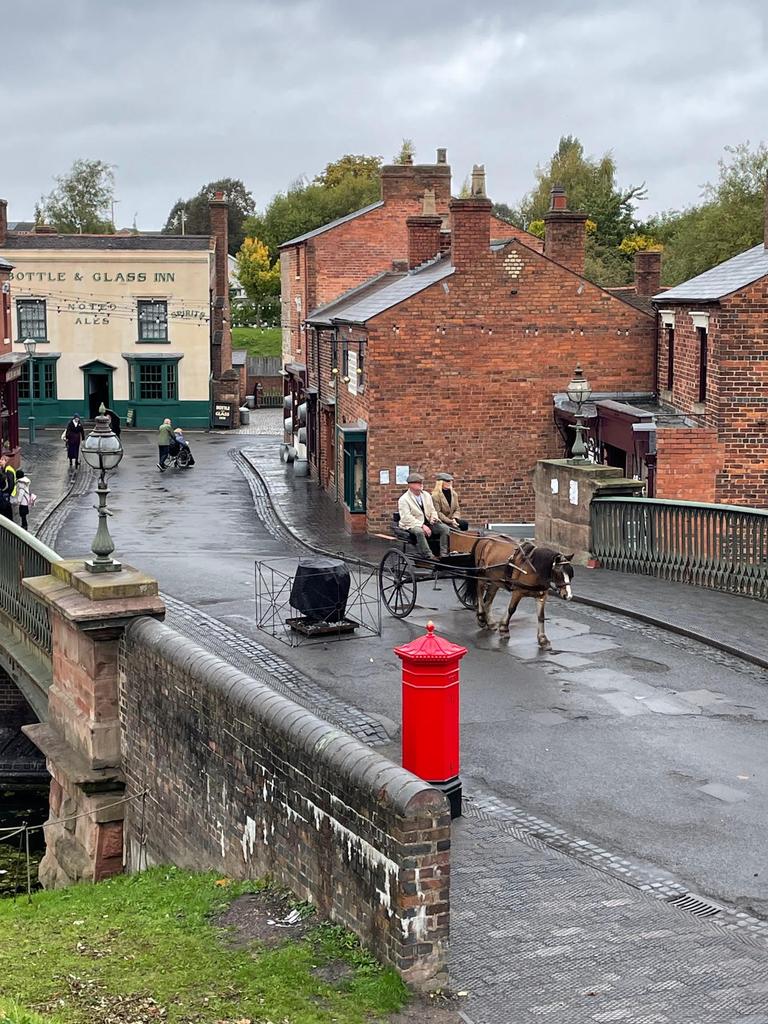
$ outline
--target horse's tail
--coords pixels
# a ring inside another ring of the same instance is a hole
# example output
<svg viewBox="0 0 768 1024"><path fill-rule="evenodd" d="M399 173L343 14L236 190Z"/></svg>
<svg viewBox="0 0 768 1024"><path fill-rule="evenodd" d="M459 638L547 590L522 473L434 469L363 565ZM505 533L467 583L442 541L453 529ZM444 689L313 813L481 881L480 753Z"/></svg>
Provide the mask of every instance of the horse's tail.
<svg viewBox="0 0 768 1024"><path fill-rule="evenodd" d="M477 550L483 537L478 537L475 541L471 549L470 555L471 561L471 568L466 575L466 581L465 592L467 599L472 598L476 603L478 590L478 577L479 573L478 566Z"/></svg>

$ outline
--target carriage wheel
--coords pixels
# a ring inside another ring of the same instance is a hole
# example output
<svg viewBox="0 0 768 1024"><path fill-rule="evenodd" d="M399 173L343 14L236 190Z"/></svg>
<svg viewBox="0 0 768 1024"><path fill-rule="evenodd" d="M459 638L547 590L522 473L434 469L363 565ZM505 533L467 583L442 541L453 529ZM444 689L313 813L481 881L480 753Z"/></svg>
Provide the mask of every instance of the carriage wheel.
<svg viewBox="0 0 768 1024"><path fill-rule="evenodd" d="M382 559L379 569L379 588L382 599L389 613L396 618L405 618L412 610L416 601L417 583L411 563L407 557L399 551L389 550Z"/></svg>
<svg viewBox="0 0 768 1024"><path fill-rule="evenodd" d="M468 574L456 575L452 577L453 588L460 603L466 608L470 610L476 608L476 600L477 582L474 577Z"/></svg>

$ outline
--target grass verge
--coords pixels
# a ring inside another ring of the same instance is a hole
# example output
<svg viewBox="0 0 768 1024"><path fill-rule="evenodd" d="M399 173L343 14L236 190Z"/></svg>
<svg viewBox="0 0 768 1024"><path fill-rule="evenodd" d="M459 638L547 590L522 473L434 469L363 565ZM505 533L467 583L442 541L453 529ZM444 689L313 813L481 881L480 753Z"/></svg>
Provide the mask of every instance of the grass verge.
<svg viewBox="0 0 768 1024"><path fill-rule="evenodd" d="M280 327L271 328L241 328L232 328L232 349L245 349L251 356L281 356L282 334Z"/></svg>
<svg viewBox="0 0 768 1024"><path fill-rule="evenodd" d="M407 990L394 971L382 969L344 929L322 923L298 939L270 949L257 943L245 949L229 947L210 919L239 895L264 888L264 883L229 881L169 868L155 868L141 875L123 876L99 884L78 886L0 902L0 1024L126 1024L153 1020L188 1024L235 1024L267 1022L359 1024L384 1019L407 1001ZM324 980L323 966L341 962L347 966L337 981Z"/></svg>

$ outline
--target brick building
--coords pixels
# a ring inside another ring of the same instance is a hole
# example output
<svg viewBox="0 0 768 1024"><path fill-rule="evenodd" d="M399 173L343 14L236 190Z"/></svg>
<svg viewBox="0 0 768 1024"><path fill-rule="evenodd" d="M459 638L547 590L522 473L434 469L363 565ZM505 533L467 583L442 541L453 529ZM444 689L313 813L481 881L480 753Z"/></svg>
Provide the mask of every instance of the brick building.
<svg viewBox="0 0 768 1024"><path fill-rule="evenodd" d="M10 457L13 464L18 467L20 454L19 437L18 381L27 360L26 352L14 353L12 349L11 298L11 277L14 267L12 263L0 256L0 452ZM0 199L0 236L5 232L7 204Z"/></svg>
<svg viewBox="0 0 768 1024"><path fill-rule="evenodd" d="M450 244L449 206L451 195L451 169L447 162L445 149L438 149L435 164L416 165L411 163L384 166L381 170L381 197L377 202L286 242L280 248L281 272L281 319L283 335L282 356L289 388L296 396L306 383L307 337L305 318L308 312L334 299L377 274L391 270L393 260L406 260L408 252L408 216L421 214L425 190L434 194L434 216L439 217L440 250L446 251ZM519 238L535 250L543 248L540 238L491 216L491 237L500 239Z"/></svg>
<svg viewBox="0 0 768 1024"><path fill-rule="evenodd" d="M687 418L689 429L657 432L658 460L657 496L717 502L768 508L768 194L767 190L765 241L680 285L655 295L654 304L659 310L658 379L661 404Z"/></svg>
<svg viewBox="0 0 768 1024"><path fill-rule="evenodd" d="M564 389L579 361L597 389L608 396L651 395L654 385L655 319L652 312L590 283L583 277L585 215L569 210L563 190L555 190L547 219L544 252L519 237L493 242L494 227L481 169L475 169L471 197L450 200L450 249L443 243L442 218L427 209L406 219L408 265L394 263L364 283L306 315L306 441L310 468L325 489L342 501L350 530L387 527L407 470L420 470L432 481L437 470L449 468L455 473L469 519L531 519L533 510L532 471L539 458L563 454L553 415L553 396Z"/></svg>

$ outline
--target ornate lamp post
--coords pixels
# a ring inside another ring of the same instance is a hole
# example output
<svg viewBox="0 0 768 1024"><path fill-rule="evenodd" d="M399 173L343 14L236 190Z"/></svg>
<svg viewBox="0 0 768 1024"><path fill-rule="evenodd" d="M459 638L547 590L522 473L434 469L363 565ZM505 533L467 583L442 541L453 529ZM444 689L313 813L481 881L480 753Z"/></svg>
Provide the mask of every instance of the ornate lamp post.
<svg viewBox="0 0 768 1024"><path fill-rule="evenodd" d="M82 456L87 464L100 473L97 491L99 502L98 506L99 524L91 549L96 558L85 561L86 568L94 573L116 572L121 570L121 564L110 557L115 548L107 526L107 517L113 514L106 507L107 496L109 492L106 483L106 473L116 469L124 454L120 440L112 431L109 417L105 415L105 406L101 404L94 428L86 439L81 449Z"/></svg>
<svg viewBox="0 0 768 1024"><path fill-rule="evenodd" d="M23 343L26 352L29 359L29 398L30 402L28 422L28 439L29 443L35 443L36 439L35 421L34 414L34 399L35 383L34 358L37 346L37 339L27 338Z"/></svg>
<svg viewBox="0 0 768 1024"><path fill-rule="evenodd" d="M587 449L582 435L589 430L582 422L582 407L591 397L592 392L589 382L585 377L579 363L577 364L574 375L567 388L567 394L570 401L576 405L576 422L572 428L576 433L576 437L572 446L571 453L573 463L582 463L587 461Z"/></svg>

